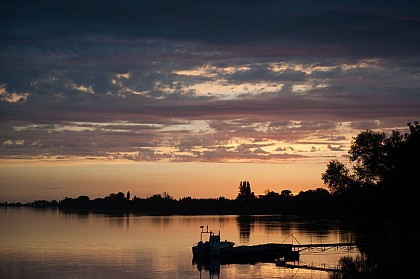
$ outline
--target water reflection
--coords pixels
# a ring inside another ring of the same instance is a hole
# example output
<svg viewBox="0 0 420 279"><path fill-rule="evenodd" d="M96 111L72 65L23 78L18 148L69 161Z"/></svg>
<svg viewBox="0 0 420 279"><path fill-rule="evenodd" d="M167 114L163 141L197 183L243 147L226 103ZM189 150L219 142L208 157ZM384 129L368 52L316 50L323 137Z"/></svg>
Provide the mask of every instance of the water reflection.
<svg viewBox="0 0 420 279"><path fill-rule="evenodd" d="M310 236L312 241L318 240L321 241L328 241L332 233L334 233L340 237L336 241L347 242L353 242L354 237L350 230L350 228L346 225L337 221L331 220L326 221L320 220L308 220L296 217L290 216L275 215L257 216L242 215L236 217L236 220L239 232L241 243L249 243L251 235L256 228L264 230L266 235L274 234L275 235L279 233L287 237L289 235L298 233L303 235ZM278 239L279 242L285 239ZM308 241L305 237L304 241Z"/></svg>
<svg viewBox="0 0 420 279"><path fill-rule="evenodd" d="M152 226L160 228L161 227L165 228L169 228L170 227L172 222L172 218L169 216L153 216L150 218L150 222Z"/></svg>
<svg viewBox="0 0 420 279"><path fill-rule="evenodd" d="M62 216L66 219L70 220L76 218L83 222L87 222L91 219L99 218L106 219L111 226L121 227L125 227L128 229L130 225L130 220L135 216L129 213L121 212L97 212L93 211L93 212L81 210L80 211L70 210L64 210L56 209L55 212Z"/></svg>
<svg viewBox="0 0 420 279"><path fill-rule="evenodd" d="M208 258L207 260L203 260L202 258L198 259L193 259L193 264L197 265L197 270L199 271L200 277L201 279L201 275L203 271L208 273L210 279L211 278L219 278L220 276L220 267L221 263L219 258Z"/></svg>
<svg viewBox="0 0 420 279"><path fill-rule="evenodd" d="M195 265L199 274L199 278L216 278L224 277L229 278L228 269L235 266L248 265L256 266L258 264L264 269L271 266L272 273L275 273L275 277L284 278L279 276L279 274L290 273L292 278L306 278L309 273L311 278L317 274L318 274L319 278L353 278L350 276L355 267L351 266L348 270L346 266L322 264L315 264L311 262L307 262L298 260L292 261L285 261L278 259L271 261L262 261L257 263L255 262L238 261L234 259L229 260L229 259L217 257L210 257L206 258L201 258L193 260L193 265ZM345 262L346 257L340 258ZM266 278L271 278L271 276L267 276ZM223 265L225 268L221 269ZM223 274L224 271L227 274Z"/></svg>
<svg viewBox="0 0 420 279"><path fill-rule="evenodd" d="M254 216L245 215L241 215L236 218L239 229L240 237L241 242L245 243L249 243L250 235L255 222L255 220Z"/></svg>
<svg viewBox="0 0 420 279"><path fill-rule="evenodd" d="M107 218L109 223L111 226L122 227L126 227L127 229L129 228L130 220L130 215L127 213L120 213L118 214L107 214L106 217Z"/></svg>
<svg viewBox="0 0 420 279"><path fill-rule="evenodd" d="M353 278L352 275L356 274L357 270L364 267L358 267L353 264L359 262L362 257L357 256L352 260L346 256L340 257L339 261L335 264L316 263L308 261L294 260L285 260L281 258L277 258L273 260L244 260L232 258L218 257L207 257L193 258L192 264L195 265L199 273L199 278L202 278L203 274L208 274L208 278L220 278L222 272L229 273L229 268L236 266L250 265L254 266L258 265L264 268L271 267L272 272L276 273L276 278L282 273L287 273L288 271L292 271L292 278L308 278L307 276L309 273L312 279L314 275L317 278L327 278L332 279ZM230 278L229 274L223 274L223 277ZM262 278L271 278L271 276L267 276ZM224 270L221 266L225 266Z"/></svg>
<svg viewBox="0 0 420 279"><path fill-rule="evenodd" d="M28 208L0 210L0 223L8 225L0 227L0 278L57 278L91 278L196 278L200 276L208 277L239 278L288 278L291 270L284 270L276 267L274 259L267 260L254 258L246 261L238 258L224 258L205 260L192 259L191 245L199 239L200 225L207 225L214 231L221 231L223 238L241 245L252 245L268 243L280 243L292 233L302 243L320 242L338 242L342 239L350 239L355 235L342 225L332 222L315 222L279 216L142 216L131 214L112 214L51 210L36 210ZM301 260L315 265L324 264L336 264L341 255L331 253L301 254ZM310 274L300 268L296 278L328 278L328 273L320 271Z"/></svg>

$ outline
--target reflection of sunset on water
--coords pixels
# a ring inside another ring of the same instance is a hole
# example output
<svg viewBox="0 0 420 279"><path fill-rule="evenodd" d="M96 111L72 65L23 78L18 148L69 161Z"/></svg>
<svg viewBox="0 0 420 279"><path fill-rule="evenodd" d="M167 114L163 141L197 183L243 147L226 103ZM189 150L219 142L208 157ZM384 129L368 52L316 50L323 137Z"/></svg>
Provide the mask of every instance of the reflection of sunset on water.
<svg viewBox="0 0 420 279"><path fill-rule="evenodd" d="M255 216L250 219L244 219L234 215L225 216L138 216L131 214L117 214L73 213L56 210L12 209L0 210L0 222L10 224L0 228L0 272L13 265L20 278L37 277L53 277L57 274L64 278L72 277L89 278L96 276L109 278L122 275L126 278L138 278L144 276L148 278L198 278L197 266L192 264L192 244L199 240L202 224L217 233L220 231L222 241L226 239L235 242L237 246L289 241L288 236L292 233L302 244L311 241L334 242L348 240L343 235L350 238L355 235L344 226L333 222L309 223L278 216ZM234 278L239 274L247 274L253 278L265 278L274 276L292 274L292 270L278 267L273 263L259 263L251 265L232 264L219 266L222 278ZM338 254L334 251L322 253L312 254L304 253L301 257L301 261L308 261L318 264L335 264L341 255L355 255L356 250ZM297 274L297 278L310 278L315 275L319 278L328 278L328 272L300 270ZM243 241L241 230L244 226L251 227L247 236L247 240ZM322 229L321 235L317 229Z"/></svg>

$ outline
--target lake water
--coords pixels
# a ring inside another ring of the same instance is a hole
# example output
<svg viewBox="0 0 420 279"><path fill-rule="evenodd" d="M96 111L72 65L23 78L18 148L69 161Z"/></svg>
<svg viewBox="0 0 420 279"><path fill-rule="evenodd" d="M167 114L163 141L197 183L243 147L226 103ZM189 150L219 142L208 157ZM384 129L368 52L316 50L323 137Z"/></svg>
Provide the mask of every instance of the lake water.
<svg viewBox="0 0 420 279"><path fill-rule="evenodd" d="M28 208L0 208L0 278L329 278L331 272L299 268L288 268L277 266L273 263L239 264L224 264L208 267L197 266L192 260L192 245L199 240L202 225L217 233L221 231L221 239L235 242L237 246L270 243L336 243L351 242L356 237L349 229L337 222L325 221L303 221L283 216L252 216L244 217L232 215L226 216L140 216L131 214L115 215L90 213L86 214L66 213L57 209L44 210ZM321 267L335 267L339 258L345 256L354 256L358 254L357 249L349 250L330 249L324 252L316 251L302 251L300 257L300 264Z"/></svg>

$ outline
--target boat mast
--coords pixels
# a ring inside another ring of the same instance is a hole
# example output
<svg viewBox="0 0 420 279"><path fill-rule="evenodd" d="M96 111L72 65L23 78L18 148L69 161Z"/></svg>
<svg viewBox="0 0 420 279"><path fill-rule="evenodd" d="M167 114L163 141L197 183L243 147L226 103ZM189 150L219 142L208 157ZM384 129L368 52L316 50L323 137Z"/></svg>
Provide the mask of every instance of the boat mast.
<svg viewBox="0 0 420 279"><path fill-rule="evenodd" d="M200 241L202 241L202 234L206 233L210 233L209 232L208 228L208 224L206 227L206 231L203 231L204 227L205 226L200 226L201 230L200 237ZM210 232L211 235L213 233L211 232ZM220 235L220 230L219 233Z"/></svg>
<svg viewBox="0 0 420 279"><path fill-rule="evenodd" d="M200 237L200 241L202 241L202 237L203 231L204 226L200 226L201 230Z"/></svg>

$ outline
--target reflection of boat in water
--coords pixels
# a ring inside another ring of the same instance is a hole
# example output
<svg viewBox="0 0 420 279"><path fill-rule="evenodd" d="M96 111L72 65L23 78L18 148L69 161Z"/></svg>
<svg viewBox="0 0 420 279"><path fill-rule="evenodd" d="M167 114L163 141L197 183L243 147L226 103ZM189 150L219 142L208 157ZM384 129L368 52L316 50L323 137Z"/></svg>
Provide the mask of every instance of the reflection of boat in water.
<svg viewBox="0 0 420 279"><path fill-rule="evenodd" d="M200 241L194 244L192 248L193 256L196 257L201 256L216 255L220 255L224 249L231 247L233 247L235 243L230 241L225 240L223 241L220 240L220 230L217 235L213 232L208 230L208 225L206 231L203 230L204 226L201 226ZM203 234L209 234L209 240L204 242L202 241Z"/></svg>
<svg viewBox="0 0 420 279"><path fill-rule="evenodd" d="M299 265L296 265L296 261L299 261L299 256L297 253L287 254L289 255L286 259L285 257L277 258L277 256L285 253L271 253L266 251L258 253L259 249L266 250L264 245L262 249L259 245L257 248L251 246L250 250L245 252L241 249L241 251L233 254L231 253L223 253L217 256L207 256L193 257L192 264L196 265L197 269L200 273L200 279L202 271L208 272L210 278L219 278L222 270L220 266L236 264L241 265L245 265L249 264L254 265L258 263L271 263L276 265L276 266L288 268L299 267ZM292 262L294 264L288 264L288 262ZM234 248L228 248L229 250ZM245 250L248 250L246 247Z"/></svg>
<svg viewBox="0 0 420 279"><path fill-rule="evenodd" d="M219 257L200 257L197 259L193 260L193 265L195 264L197 265L197 269L200 273L200 279L201 277L201 273L204 269L204 271L208 271L209 275L209 278L219 278L220 276L221 269L221 265Z"/></svg>

